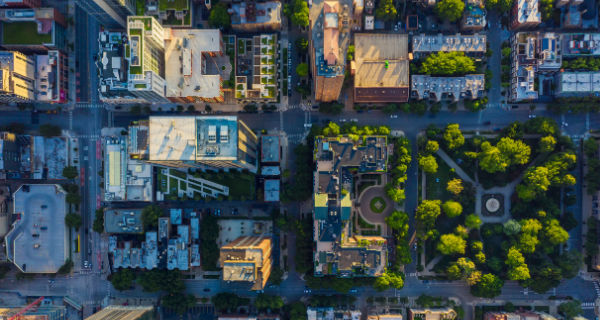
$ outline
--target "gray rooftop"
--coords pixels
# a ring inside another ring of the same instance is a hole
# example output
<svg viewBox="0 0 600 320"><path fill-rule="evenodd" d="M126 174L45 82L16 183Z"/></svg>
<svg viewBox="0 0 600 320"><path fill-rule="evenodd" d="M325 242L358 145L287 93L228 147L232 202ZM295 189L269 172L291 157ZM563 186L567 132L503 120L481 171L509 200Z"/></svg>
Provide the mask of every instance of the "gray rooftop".
<svg viewBox="0 0 600 320"><path fill-rule="evenodd" d="M191 230L191 238L194 239L199 239L199 219L197 218L192 218L191 220L190 218Z"/></svg>
<svg viewBox="0 0 600 320"><path fill-rule="evenodd" d="M48 170L47 178L51 180L61 179L65 179L62 175L63 168L67 166L68 159L67 152L68 148L67 137L54 137L52 138L45 138L44 141L45 162L45 166Z"/></svg>
<svg viewBox="0 0 600 320"><path fill-rule="evenodd" d="M143 225L141 219L142 209L109 209L105 211L105 232L109 233L122 234L141 234L144 232Z"/></svg>
<svg viewBox="0 0 600 320"><path fill-rule="evenodd" d="M264 201L271 202L278 202L280 197L280 180L265 180L264 183Z"/></svg>
<svg viewBox="0 0 600 320"><path fill-rule="evenodd" d="M263 135L261 138L261 162L280 162L280 141L279 136Z"/></svg>
<svg viewBox="0 0 600 320"><path fill-rule="evenodd" d="M66 207L65 202L66 192L57 185L29 185L29 191L25 192L21 186L14 194L14 214L20 214L20 219L6 237L6 241L11 244L7 247L8 258L24 272L31 273L55 273L64 263L68 256L68 242L64 218L66 214ZM40 236L32 237L33 233ZM40 230L43 226L47 230Z"/></svg>
<svg viewBox="0 0 600 320"><path fill-rule="evenodd" d="M182 221L182 209L170 209L170 220L173 225L181 225Z"/></svg>

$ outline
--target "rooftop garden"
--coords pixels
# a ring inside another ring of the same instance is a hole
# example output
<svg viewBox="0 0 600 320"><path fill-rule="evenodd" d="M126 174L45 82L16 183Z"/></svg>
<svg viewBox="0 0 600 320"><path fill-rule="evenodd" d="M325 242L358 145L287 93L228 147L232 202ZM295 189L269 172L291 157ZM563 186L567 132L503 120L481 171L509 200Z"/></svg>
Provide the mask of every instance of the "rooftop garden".
<svg viewBox="0 0 600 320"><path fill-rule="evenodd" d="M275 93L276 91L275 87L271 86L266 86L262 92L261 91L261 96L264 98L271 98L275 97Z"/></svg>
<svg viewBox="0 0 600 320"><path fill-rule="evenodd" d="M261 70L261 74L266 74L270 75L274 74L274 72L275 68L272 66L268 66L270 67L262 67Z"/></svg>
<svg viewBox="0 0 600 320"><path fill-rule="evenodd" d="M244 39L238 39L238 54L241 55L245 55L246 51L246 40Z"/></svg>
<svg viewBox="0 0 600 320"><path fill-rule="evenodd" d="M237 84L236 89L237 90L243 90L244 88L243 84Z"/></svg>
<svg viewBox="0 0 600 320"><path fill-rule="evenodd" d="M145 15L145 0L136 0L136 12L138 16L142 16Z"/></svg>
<svg viewBox="0 0 600 320"><path fill-rule="evenodd" d="M181 11L185 9L189 9L189 0L159 0L159 10L162 11L170 10Z"/></svg>
<svg viewBox="0 0 600 320"><path fill-rule="evenodd" d="M46 34L38 34L37 22L23 21L18 22L3 23L3 44L10 45L40 45L46 43L53 43L52 37L52 33Z"/></svg>
<svg viewBox="0 0 600 320"><path fill-rule="evenodd" d="M263 55L267 55L267 54L271 55L274 54L274 50L273 46L262 46L261 48L261 52Z"/></svg>
<svg viewBox="0 0 600 320"><path fill-rule="evenodd" d="M272 36L262 36L261 39L261 44L266 45L273 45L274 43L274 37Z"/></svg>

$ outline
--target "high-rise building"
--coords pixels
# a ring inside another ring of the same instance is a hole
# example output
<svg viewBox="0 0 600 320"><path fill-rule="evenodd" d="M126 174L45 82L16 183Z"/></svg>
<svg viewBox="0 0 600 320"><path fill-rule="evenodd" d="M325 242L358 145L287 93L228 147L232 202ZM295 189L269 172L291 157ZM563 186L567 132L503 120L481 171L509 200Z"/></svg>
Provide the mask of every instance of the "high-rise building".
<svg viewBox="0 0 600 320"><path fill-rule="evenodd" d="M244 123L235 116L195 116L171 117L151 116L149 120L149 153L148 162L167 167L184 168L202 168L219 169L223 168L246 169L257 172L259 152L258 147L258 138Z"/></svg>
<svg viewBox="0 0 600 320"><path fill-rule="evenodd" d="M311 57L311 67L313 78L313 90L316 101L329 102L338 100L345 76L346 56L346 52L349 41L349 5L352 5L351 1L325 1L318 4L314 3L310 10L309 22L311 31L310 33L309 50Z"/></svg>
<svg viewBox="0 0 600 320"><path fill-rule="evenodd" d="M117 29L126 28L126 22L127 16L136 14L136 2L131 0L77 0L76 3L85 11L96 19L101 24L106 28Z"/></svg>
<svg viewBox="0 0 600 320"><path fill-rule="evenodd" d="M54 8L42 8L38 9L12 9L0 10L0 19L3 23L2 47L8 50L21 52L25 54L45 54L50 50L58 50L66 52L68 43L66 18Z"/></svg>
<svg viewBox="0 0 600 320"><path fill-rule="evenodd" d="M223 268L222 274L222 282L240 289L251 290L262 290L268 279L272 269L273 262L271 256L273 248L273 242L271 237L260 236L256 237L248 236L242 236L222 247L220 253L220 267Z"/></svg>
<svg viewBox="0 0 600 320"><path fill-rule="evenodd" d="M125 320L134 320L141 319L144 314L148 313L153 312L153 306L127 306L111 305L106 307L98 312L87 318L84 320L110 320L114 319Z"/></svg>
<svg viewBox="0 0 600 320"><path fill-rule="evenodd" d="M192 29L172 29L166 29L165 36L166 87L166 98L173 102L189 103L198 101L211 102L224 102L223 81L229 81L233 68L229 56L225 56L225 46L219 29L206 30Z"/></svg>
<svg viewBox="0 0 600 320"><path fill-rule="evenodd" d="M129 63L129 70L128 89L130 93L149 102L160 103L166 103L170 102L165 97L165 59L164 30L155 18L148 16L135 16L128 18L127 31L128 29L128 44L125 45L125 57Z"/></svg>
<svg viewBox="0 0 600 320"><path fill-rule="evenodd" d="M4 51L0 53L0 101L7 103L14 102L32 102L36 99L35 74L35 61L33 57L25 55L19 52Z"/></svg>

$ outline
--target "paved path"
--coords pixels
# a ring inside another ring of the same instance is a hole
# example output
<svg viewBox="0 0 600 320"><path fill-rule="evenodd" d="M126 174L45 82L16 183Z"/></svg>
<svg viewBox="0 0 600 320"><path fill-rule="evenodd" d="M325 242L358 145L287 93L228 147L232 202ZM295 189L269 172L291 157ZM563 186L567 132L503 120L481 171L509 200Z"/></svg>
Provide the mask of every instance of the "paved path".
<svg viewBox="0 0 600 320"><path fill-rule="evenodd" d="M456 164L441 148L438 148L437 153L451 168L455 169L456 172L462 180L468 181L474 184L476 183L469 177L469 175L464 172L461 167Z"/></svg>

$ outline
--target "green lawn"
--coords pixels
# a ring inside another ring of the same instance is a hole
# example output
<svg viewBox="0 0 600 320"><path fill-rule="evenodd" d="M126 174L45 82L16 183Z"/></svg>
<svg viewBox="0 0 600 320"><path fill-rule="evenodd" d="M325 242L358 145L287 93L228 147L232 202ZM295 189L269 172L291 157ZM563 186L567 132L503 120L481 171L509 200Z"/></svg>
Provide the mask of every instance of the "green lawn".
<svg viewBox="0 0 600 320"><path fill-rule="evenodd" d="M452 199L452 194L446 191L447 186L447 182L455 178L459 178L455 172L451 172L450 169L451 169L441 158L436 155L434 155L438 164L438 171L434 174L427 174L426 183L426 199L431 200L435 200L437 199L443 202ZM439 179L439 182L436 180Z"/></svg>
<svg viewBox="0 0 600 320"><path fill-rule="evenodd" d="M145 0L136 0L136 11L138 16L144 16L145 14Z"/></svg>
<svg viewBox="0 0 600 320"><path fill-rule="evenodd" d="M52 34L39 34L37 24L36 22L24 21L19 22L3 23L3 44L12 45L24 45L28 44L33 45L40 45L46 43L53 43Z"/></svg>
<svg viewBox="0 0 600 320"><path fill-rule="evenodd" d="M238 54L240 55L244 55L246 53L246 49L245 47L246 41L243 39L238 39Z"/></svg>
<svg viewBox="0 0 600 320"><path fill-rule="evenodd" d="M159 170L157 178L158 184L158 190L161 192L165 192L169 191L166 189L168 188L167 183L167 176L163 175ZM163 184L164 181L164 186Z"/></svg>
<svg viewBox="0 0 600 320"><path fill-rule="evenodd" d="M177 192L178 190L179 183L177 178L173 177L169 177L169 188L168 193L170 193L174 191Z"/></svg>
<svg viewBox="0 0 600 320"><path fill-rule="evenodd" d="M169 169L169 173L170 175L178 177L182 179L187 179L187 173L173 169Z"/></svg>
<svg viewBox="0 0 600 320"><path fill-rule="evenodd" d="M358 224L361 228L366 229L375 229L375 225L373 225L365 221L362 217L363 216L358 215Z"/></svg>
<svg viewBox="0 0 600 320"><path fill-rule="evenodd" d="M229 187L229 194L237 198L244 196L247 200L254 199L254 179L250 180L241 179L239 176L232 178L227 174L224 174L224 179L219 181L214 173L210 179L207 179L205 176L203 179L219 184L224 186ZM206 191L206 185L205 188Z"/></svg>
<svg viewBox="0 0 600 320"><path fill-rule="evenodd" d="M180 189L183 191L187 191L187 185L186 181L184 181L180 180Z"/></svg>
<svg viewBox="0 0 600 320"><path fill-rule="evenodd" d="M184 9L188 9L189 7L189 0L160 0L159 3L159 9L160 11L164 11L168 9L173 9L177 11L181 11Z"/></svg>
<svg viewBox="0 0 600 320"><path fill-rule="evenodd" d="M373 212L378 213L380 213L384 211L386 207L386 203L384 199L381 197L375 197L377 198L373 198L370 203L370 208ZM374 205L378 202L380 202L382 205L380 209L376 209L378 208Z"/></svg>

